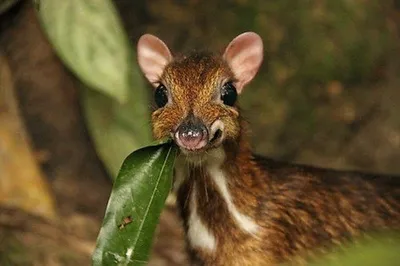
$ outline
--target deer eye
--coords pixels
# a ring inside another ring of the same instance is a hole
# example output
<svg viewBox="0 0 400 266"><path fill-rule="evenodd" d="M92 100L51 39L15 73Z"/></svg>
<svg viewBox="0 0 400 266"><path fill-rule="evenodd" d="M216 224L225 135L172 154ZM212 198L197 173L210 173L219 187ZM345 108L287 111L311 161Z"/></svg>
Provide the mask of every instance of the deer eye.
<svg viewBox="0 0 400 266"><path fill-rule="evenodd" d="M230 82L226 82L221 89L221 99L225 105L232 106L235 104L237 97L237 92L235 86Z"/></svg>
<svg viewBox="0 0 400 266"><path fill-rule="evenodd" d="M155 90L154 94L154 98L155 102L159 108L164 107L168 102L168 98L167 91L166 87L162 84L160 84Z"/></svg>

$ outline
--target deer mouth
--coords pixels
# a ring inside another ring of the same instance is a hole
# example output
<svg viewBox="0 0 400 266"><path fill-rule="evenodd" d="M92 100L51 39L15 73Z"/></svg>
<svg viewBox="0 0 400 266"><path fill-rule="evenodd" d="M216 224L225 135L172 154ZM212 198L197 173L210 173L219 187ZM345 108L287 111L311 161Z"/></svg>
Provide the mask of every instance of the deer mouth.
<svg viewBox="0 0 400 266"><path fill-rule="evenodd" d="M219 120L214 121L209 128L204 125L200 120L192 120L194 119L184 122L178 126L174 133L171 134L175 142L180 148L184 153L200 153L217 146L222 142L223 138L223 134L224 124Z"/></svg>

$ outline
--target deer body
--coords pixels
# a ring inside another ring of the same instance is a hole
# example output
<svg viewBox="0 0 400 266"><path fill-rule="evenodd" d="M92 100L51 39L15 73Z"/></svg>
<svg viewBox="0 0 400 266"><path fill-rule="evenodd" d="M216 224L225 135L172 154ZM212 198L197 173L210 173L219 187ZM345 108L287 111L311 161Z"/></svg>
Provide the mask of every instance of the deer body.
<svg viewBox="0 0 400 266"><path fill-rule="evenodd" d="M233 40L226 49L223 57L210 54L196 53L183 57L173 58L165 44L153 35L143 35L138 44L138 60L142 71L155 88L155 99L159 108L152 114L153 132L156 138L172 137L181 150L175 165L175 190L178 196L178 203L185 229L188 249L192 264L199 265L274 265L287 261L300 263L308 253L317 249L322 250L371 230L400 229L400 179L394 177L376 176L329 170L291 164L280 163L256 156L252 153L245 135L245 124L242 120L236 102L236 97L255 75L262 61L263 50L261 38L254 33L244 33Z"/></svg>

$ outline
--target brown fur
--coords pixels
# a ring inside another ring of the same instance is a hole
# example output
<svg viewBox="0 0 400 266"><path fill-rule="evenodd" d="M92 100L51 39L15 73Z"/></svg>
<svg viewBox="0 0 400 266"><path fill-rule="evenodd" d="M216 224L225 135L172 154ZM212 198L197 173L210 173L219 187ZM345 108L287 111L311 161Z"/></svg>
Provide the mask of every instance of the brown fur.
<svg viewBox="0 0 400 266"><path fill-rule="evenodd" d="M172 102L165 107L155 111L152 117L154 134L157 139L169 136L190 113L201 119L207 127L218 118L224 122L226 136L223 145L226 155L223 169L228 177L228 184L234 203L238 209L253 219L262 228L256 237L240 230L227 210L226 204L210 178L201 166L192 165L189 177L178 190L178 201L186 230L189 211L188 202L194 183L198 189L198 211L207 228L211 230L218 240L217 251L213 256L203 250L187 246L194 265L273 265L286 261L301 263L304 257L314 251L328 250L333 244L338 244L369 232L386 229L400 229L400 179L395 177L368 175L352 172L342 172L279 162L253 155L245 136L244 123L240 117L238 107L226 107L218 101L219 89L223 82L233 79L232 73L225 62L219 57L206 54L195 54L177 59L167 65L160 81L168 88Z"/></svg>
<svg viewBox="0 0 400 266"><path fill-rule="evenodd" d="M219 98L218 89L224 81L228 80L233 76L225 62L213 55L204 53L200 54L195 53L190 56L176 59L166 66L161 81L169 90L172 97L172 104L157 110L152 114L153 128L153 132L156 138L161 138L169 136L170 132L175 130L182 120L186 118L191 111L194 115L201 118L206 125L208 126L218 118L222 120L227 128L226 133L230 138L236 138L239 132L238 112L236 108L228 108L212 100Z"/></svg>

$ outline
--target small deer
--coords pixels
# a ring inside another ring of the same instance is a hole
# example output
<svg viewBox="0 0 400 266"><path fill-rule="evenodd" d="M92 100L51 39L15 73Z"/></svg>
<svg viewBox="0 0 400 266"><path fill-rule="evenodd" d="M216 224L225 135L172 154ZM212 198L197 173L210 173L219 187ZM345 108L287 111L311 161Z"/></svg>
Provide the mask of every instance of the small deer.
<svg viewBox="0 0 400 266"><path fill-rule="evenodd" d="M185 231L188 251L192 265L275 265L283 262L302 263L304 257L314 254L314 250L326 250L333 244L338 244L371 231L387 229L400 229L400 179L395 177L370 175L353 172L338 171L281 162L255 155L251 150L246 134L246 125L241 116L236 97L255 76L263 60L263 41L256 33L246 32L233 39L221 55L199 52L173 57L166 44L153 35L147 34L140 38L137 48L139 65L144 75L154 87L154 99L158 108L152 114L153 133L156 139L171 137L179 149L174 171L174 188L177 194L177 200Z"/></svg>

